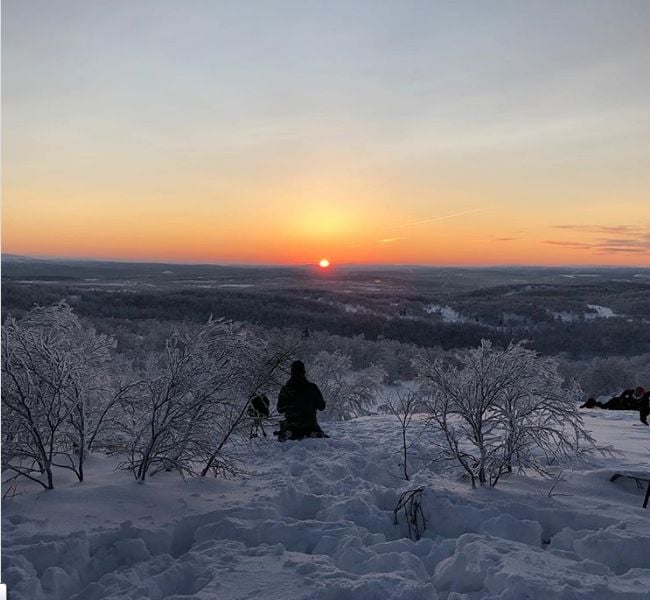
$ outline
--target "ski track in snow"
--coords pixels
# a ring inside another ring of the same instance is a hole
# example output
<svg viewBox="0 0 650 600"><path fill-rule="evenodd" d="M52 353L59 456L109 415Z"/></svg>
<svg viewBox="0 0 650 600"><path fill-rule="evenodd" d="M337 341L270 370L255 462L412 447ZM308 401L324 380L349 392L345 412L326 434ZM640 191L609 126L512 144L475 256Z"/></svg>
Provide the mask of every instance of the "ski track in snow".
<svg viewBox="0 0 650 600"><path fill-rule="evenodd" d="M650 511L640 509L643 493L630 485L609 482L609 476L621 465L649 470L650 431L635 424L636 414L593 411L584 416L604 443L611 439L626 456L593 460L589 467L570 475L549 497L550 482L515 476L495 489L471 490L466 482L421 473L408 482L399 479L397 422L390 417L376 416L327 426L332 438L280 444L270 440L256 448L247 479L240 481L192 480L187 486L168 473L141 486L109 470L81 485L70 483L53 492L31 492L3 502L3 577L12 600L223 599L414 600L435 599L647 599L650 588ZM393 525L393 510L401 490L426 485L423 507L429 526L419 542L408 540L404 523Z"/></svg>

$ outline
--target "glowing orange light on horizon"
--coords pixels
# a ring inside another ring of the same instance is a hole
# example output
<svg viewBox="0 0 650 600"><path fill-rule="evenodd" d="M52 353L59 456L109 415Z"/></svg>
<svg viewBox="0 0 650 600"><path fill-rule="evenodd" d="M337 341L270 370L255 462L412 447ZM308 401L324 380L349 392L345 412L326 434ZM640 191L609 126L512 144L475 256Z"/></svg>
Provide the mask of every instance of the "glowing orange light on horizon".
<svg viewBox="0 0 650 600"><path fill-rule="evenodd" d="M319 265L322 268L327 268L330 266L330 262L328 259L324 258L320 260Z"/></svg>

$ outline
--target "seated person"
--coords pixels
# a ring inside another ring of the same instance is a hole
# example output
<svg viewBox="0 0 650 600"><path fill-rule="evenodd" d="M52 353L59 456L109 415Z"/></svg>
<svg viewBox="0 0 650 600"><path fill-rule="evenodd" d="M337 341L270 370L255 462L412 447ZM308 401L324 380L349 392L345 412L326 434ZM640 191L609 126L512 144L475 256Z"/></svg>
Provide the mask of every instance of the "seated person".
<svg viewBox="0 0 650 600"><path fill-rule="evenodd" d="M317 419L317 412L325 409L326 404L317 385L307 380L305 366L302 361L295 361L291 366L291 377L280 391L277 406L278 413L284 415L285 419L281 424L280 431L277 433L280 441L291 440L299 440L309 437L327 437L319 426Z"/></svg>

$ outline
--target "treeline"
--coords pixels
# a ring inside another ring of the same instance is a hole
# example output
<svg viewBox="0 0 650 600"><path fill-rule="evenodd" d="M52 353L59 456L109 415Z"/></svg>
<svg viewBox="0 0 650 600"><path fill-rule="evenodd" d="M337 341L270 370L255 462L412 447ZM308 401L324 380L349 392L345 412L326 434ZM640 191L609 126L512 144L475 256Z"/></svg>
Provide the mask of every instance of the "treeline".
<svg viewBox="0 0 650 600"><path fill-rule="evenodd" d="M634 283L627 281L606 280L587 283L551 284L547 283L539 284L533 283L488 287L456 295L455 302L460 308L495 315L494 305L496 301L502 311L529 314L539 320L552 319L552 312L569 312L580 314L584 312L587 305L603 305L612 309L616 314L642 318L650 316L650 284L642 282Z"/></svg>
<svg viewBox="0 0 650 600"><path fill-rule="evenodd" d="M445 322L440 315L424 313L424 296L409 296L403 293L392 296L375 295L371 297L327 293L321 290L274 288L240 290L177 288L147 291L141 290L87 289L55 284L28 285L5 282L2 297L4 313L20 315L36 304L45 305L64 300L74 307L77 314L89 320L100 330L114 332L115 328L147 337L151 322L186 322L203 323L213 314L267 328L293 328L347 337L362 335L368 340L387 339L423 347L449 349L477 346L483 338L503 345L514 339L528 339L535 350L547 355L563 354L572 359L588 359L596 357L641 355L650 348L650 324L641 318L579 319L569 322L554 318L540 300L540 304L535 304L532 287L544 296L552 286L533 286L522 292L525 297L496 295L488 288L481 296L473 294L458 298L448 304L463 315L463 320L455 323ZM555 299L552 306L584 313L584 304L574 300L565 305ZM629 302L639 293L638 288L626 290ZM366 309L354 312L348 309L356 304ZM643 297L636 300L640 306L649 301ZM602 304L613 304L608 297ZM136 339L127 342L138 345Z"/></svg>

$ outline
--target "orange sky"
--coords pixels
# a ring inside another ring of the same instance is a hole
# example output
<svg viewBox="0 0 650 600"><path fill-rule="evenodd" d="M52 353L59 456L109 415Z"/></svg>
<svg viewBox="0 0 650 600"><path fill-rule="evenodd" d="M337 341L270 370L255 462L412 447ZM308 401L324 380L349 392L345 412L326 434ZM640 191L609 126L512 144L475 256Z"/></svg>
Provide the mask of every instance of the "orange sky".
<svg viewBox="0 0 650 600"><path fill-rule="evenodd" d="M551 33L544 4L496 9L469 23L458 6L418 6L418 19L408 19L394 6L366 13L361 8L303 6L289 16L280 5L261 4L254 11L208 3L191 13L175 3L87 3L68 0L62 12L52 3L27 3L11 0L3 2L3 111L2 252L27 255L225 263L304 264L328 257L333 263L617 265L650 265L650 47L643 23L649 13L640 2L637 15L609 5L595 16L568 5ZM366 18L351 18L358 9Z"/></svg>

